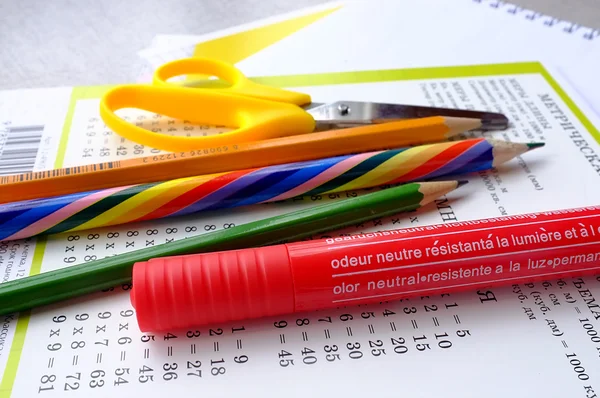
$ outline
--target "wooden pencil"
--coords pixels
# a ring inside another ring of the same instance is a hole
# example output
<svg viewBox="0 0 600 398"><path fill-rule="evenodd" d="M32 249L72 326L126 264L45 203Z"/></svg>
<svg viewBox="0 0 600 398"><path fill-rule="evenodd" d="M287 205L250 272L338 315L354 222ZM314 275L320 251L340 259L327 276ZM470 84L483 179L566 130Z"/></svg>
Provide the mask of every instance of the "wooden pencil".
<svg viewBox="0 0 600 398"><path fill-rule="evenodd" d="M301 135L191 151L164 154L111 162L0 177L0 203L4 203L128 185L162 181L185 177L309 160L356 153L397 148L444 141L453 136L481 127L481 120L437 116L425 118L405 120Z"/></svg>
<svg viewBox="0 0 600 398"><path fill-rule="evenodd" d="M177 217L204 212L283 200L303 195L322 195L395 184L444 178L452 178L496 167L534 148L542 147L544 143L518 143L482 138L476 138L381 151L375 151L315 160L183 178L153 183L141 184L4 204L0 204L0 240L16 240L34 236L70 232L168 217Z"/></svg>
<svg viewBox="0 0 600 398"><path fill-rule="evenodd" d="M311 207L217 231L171 242L89 262L84 265L75 265L7 282L0 284L0 314L7 314L26 310L95 292L108 288L131 282L133 265L137 262L146 261L154 258L268 245L303 239L324 232L346 227L361 222L417 209L458 188L464 182L454 181L441 181L439 182L411 183L370 193L360 196Z"/></svg>

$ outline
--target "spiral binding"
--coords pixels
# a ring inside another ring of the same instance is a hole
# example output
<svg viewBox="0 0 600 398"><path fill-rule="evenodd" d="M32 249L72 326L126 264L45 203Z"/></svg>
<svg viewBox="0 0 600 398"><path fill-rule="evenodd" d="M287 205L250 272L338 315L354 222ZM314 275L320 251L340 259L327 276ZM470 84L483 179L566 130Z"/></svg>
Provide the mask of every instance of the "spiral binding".
<svg viewBox="0 0 600 398"><path fill-rule="evenodd" d="M487 5L492 8L505 11L510 14L517 15L522 15L526 19L532 21L539 21L544 25L548 27L553 27L560 28L564 33L571 34L576 34L586 40L592 41L600 38L600 30L582 26L573 22L565 21L537 12L530 10L508 2L496 0L471 0L475 3Z"/></svg>

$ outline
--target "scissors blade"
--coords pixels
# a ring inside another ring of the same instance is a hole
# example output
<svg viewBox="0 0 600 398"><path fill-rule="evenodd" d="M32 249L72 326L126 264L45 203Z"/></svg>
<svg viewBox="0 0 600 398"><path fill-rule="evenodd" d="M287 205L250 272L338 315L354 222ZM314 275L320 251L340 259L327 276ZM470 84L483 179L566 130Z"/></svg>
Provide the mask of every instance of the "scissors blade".
<svg viewBox="0 0 600 398"><path fill-rule="evenodd" d="M508 128L509 122L508 118L500 113L481 111L411 105L368 102L344 101L338 101L333 103L319 104L312 104L306 109L315 119L320 126L327 126L350 127L360 125L388 122L396 120L409 119L437 116L459 117L480 119L482 123L481 130L503 130Z"/></svg>

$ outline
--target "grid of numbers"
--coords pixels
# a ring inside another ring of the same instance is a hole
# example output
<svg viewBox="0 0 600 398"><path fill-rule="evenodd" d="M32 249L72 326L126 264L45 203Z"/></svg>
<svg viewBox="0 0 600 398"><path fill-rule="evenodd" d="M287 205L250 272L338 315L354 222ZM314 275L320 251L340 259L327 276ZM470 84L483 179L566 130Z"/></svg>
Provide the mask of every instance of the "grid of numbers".
<svg viewBox="0 0 600 398"><path fill-rule="evenodd" d="M108 128L97 114L99 100L92 99L78 101L69 138L65 166L112 161L158 154L167 152L155 148L151 148L126 139ZM174 136L205 136L218 134L232 129L220 126L206 126L187 120L177 120L157 114L135 109L118 110L117 115L123 118L127 122L156 134L164 134Z"/></svg>

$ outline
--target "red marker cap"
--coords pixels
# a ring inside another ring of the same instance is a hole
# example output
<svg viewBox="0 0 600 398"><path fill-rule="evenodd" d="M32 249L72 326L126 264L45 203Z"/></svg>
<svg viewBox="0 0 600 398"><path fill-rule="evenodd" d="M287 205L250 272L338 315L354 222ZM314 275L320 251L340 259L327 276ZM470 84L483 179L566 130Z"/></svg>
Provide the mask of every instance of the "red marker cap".
<svg viewBox="0 0 600 398"><path fill-rule="evenodd" d="M191 326L261 317L293 312L294 308L294 287L288 252L284 245L269 247L152 259L146 262L136 263L133 268L134 286L130 294L132 304L136 310L140 331L158 331L183 329Z"/></svg>

